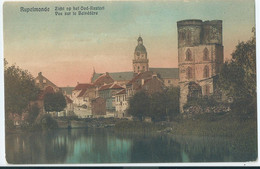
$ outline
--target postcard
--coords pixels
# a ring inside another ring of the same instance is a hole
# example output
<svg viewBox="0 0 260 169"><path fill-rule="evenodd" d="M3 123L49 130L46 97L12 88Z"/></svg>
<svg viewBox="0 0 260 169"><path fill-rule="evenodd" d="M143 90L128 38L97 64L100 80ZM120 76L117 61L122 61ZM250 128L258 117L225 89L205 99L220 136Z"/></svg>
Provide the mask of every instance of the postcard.
<svg viewBox="0 0 260 169"><path fill-rule="evenodd" d="M5 155L7 164L113 164L164 164L173 165L177 163L237 163L256 162L258 158L257 142L256 45L255 12L255 0L179 0L165 1L7 1L3 3L4 74L5 128Z"/></svg>

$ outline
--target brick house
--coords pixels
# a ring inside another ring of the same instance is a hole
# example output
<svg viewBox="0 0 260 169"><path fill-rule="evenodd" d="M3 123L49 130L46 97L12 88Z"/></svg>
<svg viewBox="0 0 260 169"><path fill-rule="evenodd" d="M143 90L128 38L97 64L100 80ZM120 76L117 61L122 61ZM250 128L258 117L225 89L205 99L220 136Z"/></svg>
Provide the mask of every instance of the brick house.
<svg viewBox="0 0 260 169"><path fill-rule="evenodd" d="M93 99L91 102L92 115L95 117L104 116L106 115L106 101L105 99L101 97L96 97L98 98Z"/></svg>
<svg viewBox="0 0 260 169"><path fill-rule="evenodd" d="M113 84L109 84L101 86L98 91L99 95L99 97L101 97L105 99L106 101L106 108L107 112L111 113L115 112L115 99L114 97L116 93L125 88L123 88L123 87L115 83L111 83Z"/></svg>

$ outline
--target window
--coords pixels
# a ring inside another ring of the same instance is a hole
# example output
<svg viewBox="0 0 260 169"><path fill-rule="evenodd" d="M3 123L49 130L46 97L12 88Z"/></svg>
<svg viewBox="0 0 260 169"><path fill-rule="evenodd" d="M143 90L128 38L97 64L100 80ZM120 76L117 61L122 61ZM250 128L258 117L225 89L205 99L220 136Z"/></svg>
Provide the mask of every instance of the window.
<svg viewBox="0 0 260 169"><path fill-rule="evenodd" d="M171 80L168 80L168 83L171 83Z"/></svg>
<svg viewBox="0 0 260 169"><path fill-rule="evenodd" d="M192 69L193 68L189 67L187 69L187 79L191 79L192 77Z"/></svg>
<svg viewBox="0 0 260 169"><path fill-rule="evenodd" d="M190 49L187 49L186 54L186 61L192 61L192 54Z"/></svg>
<svg viewBox="0 0 260 169"><path fill-rule="evenodd" d="M145 66L143 66L143 70L145 70Z"/></svg>
<svg viewBox="0 0 260 169"><path fill-rule="evenodd" d="M207 48L205 48L203 52L203 59L204 61L208 61L209 59L209 52Z"/></svg>
<svg viewBox="0 0 260 169"><path fill-rule="evenodd" d="M39 82L38 78L36 81L37 85Z"/></svg>
<svg viewBox="0 0 260 169"><path fill-rule="evenodd" d="M204 68L204 78L208 78L209 76L209 68L210 67L206 66Z"/></svg>
<svg viewBox="0 0 260 169"><path fill-rule="evenodd" d="M46 83L46 79L45 80L44 78L43 83Z"/></svg>

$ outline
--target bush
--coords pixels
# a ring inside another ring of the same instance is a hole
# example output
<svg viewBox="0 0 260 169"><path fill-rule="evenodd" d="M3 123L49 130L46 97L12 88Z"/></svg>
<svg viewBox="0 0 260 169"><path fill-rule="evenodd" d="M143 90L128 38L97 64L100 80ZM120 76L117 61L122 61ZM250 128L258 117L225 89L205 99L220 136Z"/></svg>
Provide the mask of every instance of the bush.
<svg viewBox="0 0 260 169"><path fill-rule="evenodd" d="M201 108L211 107L216 106L218 106L220 103L216 101L217 100L213 97L215 96L204 96L200 98L192 99L188 100L188 101L184 106L183 108L185 109L192 106L201 106Z"/></svg>
<svg viewBox="0 0 260 169"><path fill-rule="evenodd" d="M56 120L55 119L50 116L52 115L46 114L42 116L40 120L40 124L42 129L53 129L58 128L58 124Z"/></svg>

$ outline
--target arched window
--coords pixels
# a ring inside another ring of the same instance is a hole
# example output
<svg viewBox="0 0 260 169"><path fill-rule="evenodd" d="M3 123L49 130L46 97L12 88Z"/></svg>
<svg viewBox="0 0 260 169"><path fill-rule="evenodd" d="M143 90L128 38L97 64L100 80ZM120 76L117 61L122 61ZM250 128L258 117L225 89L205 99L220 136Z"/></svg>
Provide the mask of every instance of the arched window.
<svg viewBox="0 0 260 169"><path fill-rule="evenodd" d="M145 66L143 66L143 70L145 70Z"/></svg>
<svg viewBox="0 0 260 169"><path fill-rule="evenodd" d="M187 79L191 79L192 77L192 69L193 68L189 67L187 69Z"/></svg>
<svg viewBox="0 0 260 169"><path fill-rule="evenodd" d="M192 54L190 49L187 49L186 54L186 61L191 61L192 59Z"/></svg>
<svg viewBox="0 0 260 169"><path fill-rule="evenodd" d="M138 73L140 69L140 68L138 65Z"/></svg>
<svg viewBox="0 0 260 169"><path fill-rule="evenodd" d="M209 59L209 52L207 48L205 48L203 52L203 59L204 61L208 61Z"/></svg>
<svg viewBox="0 0 260 169"><path fill-rule="evenodd" d="M209 76L209 68L210 67L206 66L204 68L204 78L208 78Z"/></svg>

